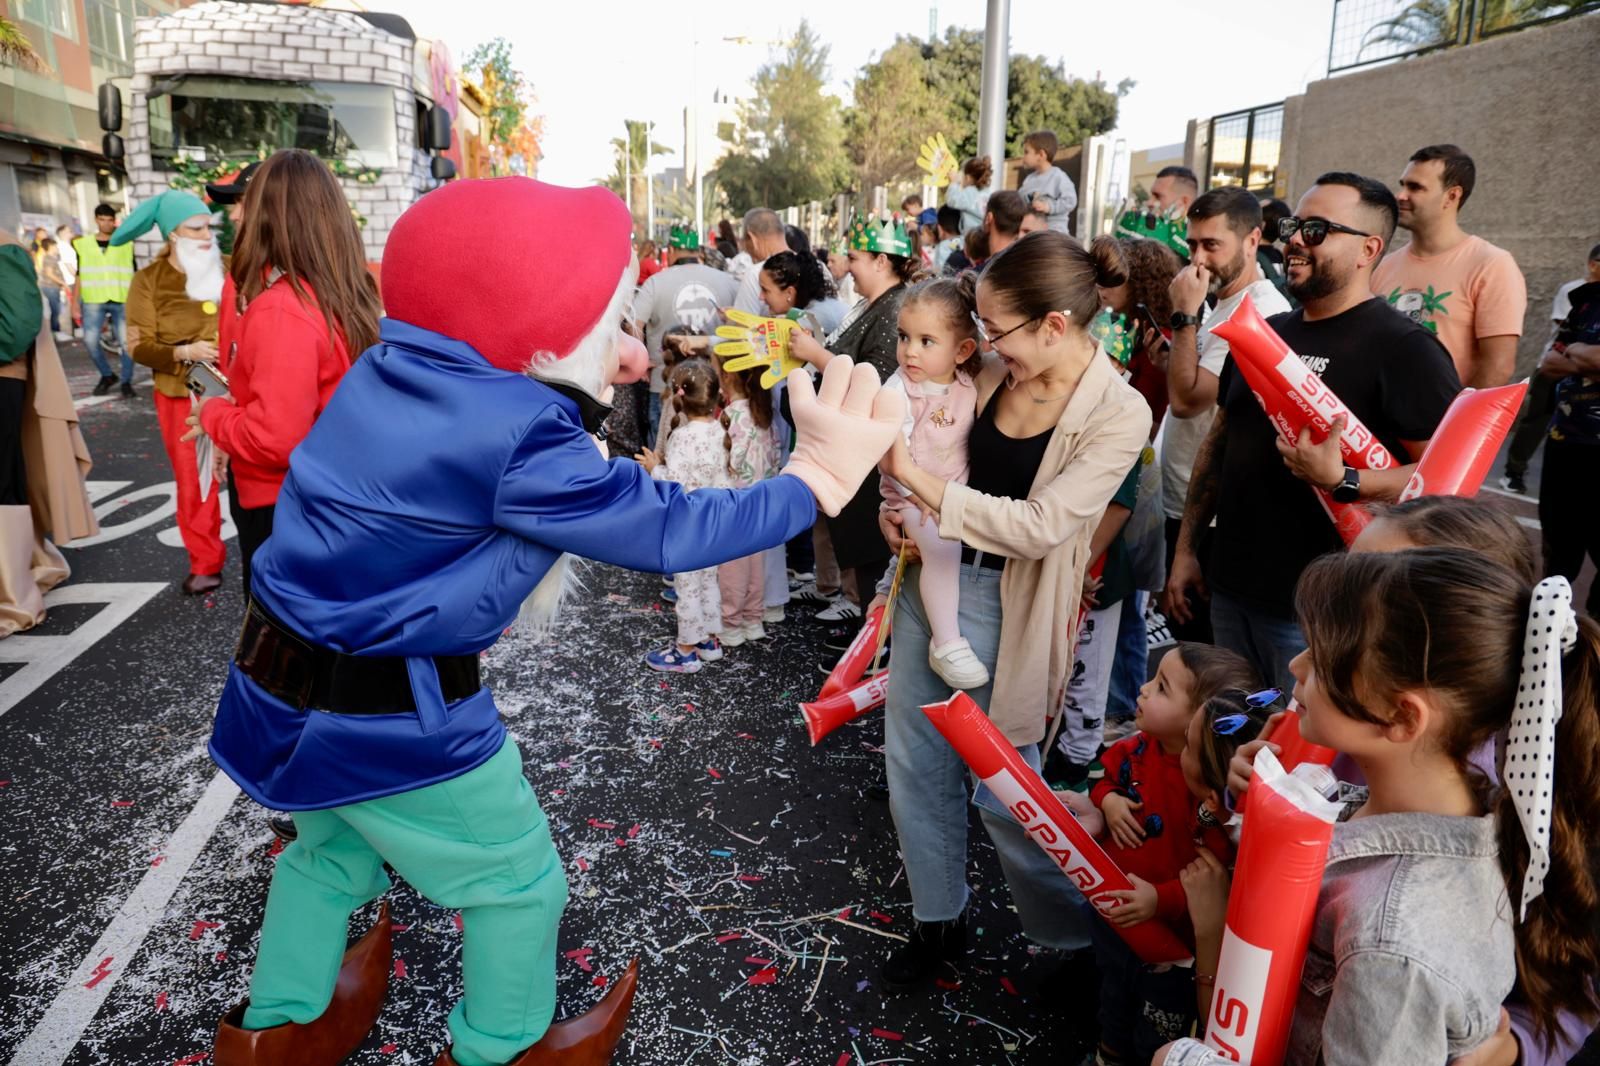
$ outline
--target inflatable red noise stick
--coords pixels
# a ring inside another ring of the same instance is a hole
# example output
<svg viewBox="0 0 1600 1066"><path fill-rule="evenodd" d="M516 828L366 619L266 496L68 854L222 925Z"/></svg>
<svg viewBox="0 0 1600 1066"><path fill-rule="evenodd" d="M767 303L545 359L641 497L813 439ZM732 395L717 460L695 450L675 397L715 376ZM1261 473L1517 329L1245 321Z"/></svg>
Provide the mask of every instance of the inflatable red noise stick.
<svg viewBox="0 0 1600 1066"><path fill-rule="evenodd" d="M1399 498L1401 502L1425 495L1473 496L1478 492L1516 418L1528 388L1528 381L1482 390L1466 389L1458 394L1440 421L1411 478Z"/></svg>
<svg viewBox="0 0 1600 1066"><path fill-rule="evenodd" d="M1131 889L1133 884L991 722L981 708L963 691L942 702L921 707L923 712L979 778L991 790L1017 822L1102 915L1109 915L1120 904L1107 893ZM1146 963L1157 964L1190 960L1193 952L1161 921L1152 920L1125 927L1110 925Z"/></svg>
<svg viewBox="0 0 1600 1066"><path fill-rule="evenodd" d="M1255 1066L1279 1066L1283 1062L1328 851L1340 806L1327 800L1308 782L1285 772L1270 750L1264 748L1256 755L1252 780L1246 795L1243 829L1230 896L1206 1039L1208 1045L1234 1061Z"/></svg>
<svg viewBox="0 0 1600 1066"><path fill-rule="evenodd" d="M1316 438L1325 440L1336 417L1343 415L1347 420L1339 442L1345 463L1359 469L1383 470L1396 463L1389 451L1285 343L1263 319L1247 294L1230 317L1210 330L1228 341L1239 370L1268 417L1284 440L1294 444L1303 428L1311 427ZM1324 490L1317 488L1318 497L1346 544L1350 544L1372 519L1369 511L1357 504L1339 504Z"/></svg>
<svg viewBox="0 0 1600 1066"><path fill-rule="evenodd" d="M865 673L875 653L879 631L885 623L885 608L881 606L872 611L845 653L829 674L818 695L819 702L845 690L858 682Z"/></svg>
<svg viewBox="0 0 1600 1066"><path fill-rule="evenodd" d="M889 684L889 669L885 670L849 689L815 701L800 704L800 709L806 723L810 740L813 746L834 730L883 705Z"/></svg>
<svg viewBox="0 0 1600 1066"><path fill-rule="evenodd" d="M1285 771L1291 771L1302 762L1325 766L1331 765L1337 754L1335 750L1314 743L1304 738L1300 730L1300 712L1298 704L1291 700L1287 712L1282 715L1269 731L1262 734L1262 739L1278 745L1281 749L1276 759Z"/></svg>

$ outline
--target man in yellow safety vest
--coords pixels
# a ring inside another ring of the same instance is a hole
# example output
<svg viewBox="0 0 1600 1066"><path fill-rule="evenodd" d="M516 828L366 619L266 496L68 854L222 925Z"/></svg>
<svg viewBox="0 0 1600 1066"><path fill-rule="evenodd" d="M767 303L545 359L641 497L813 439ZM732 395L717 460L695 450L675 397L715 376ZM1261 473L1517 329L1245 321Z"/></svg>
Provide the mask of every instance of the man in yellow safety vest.
<svg viewBox="0 0 1600 1066"><path fill-rule="evenodd" d="M77 291L81 306L85 346L102 376L93 391L95 395L105 395L118 380L114 375L101 341L103 326L108 319L115 331L117 352L121 361L121 394L133 398L133 363L128 350L124 307L136 268L131 244L112 246L109 239L117 227L117 208L102 202L93 212L98 233L77 238L71 243L78 260Z"/></svg>

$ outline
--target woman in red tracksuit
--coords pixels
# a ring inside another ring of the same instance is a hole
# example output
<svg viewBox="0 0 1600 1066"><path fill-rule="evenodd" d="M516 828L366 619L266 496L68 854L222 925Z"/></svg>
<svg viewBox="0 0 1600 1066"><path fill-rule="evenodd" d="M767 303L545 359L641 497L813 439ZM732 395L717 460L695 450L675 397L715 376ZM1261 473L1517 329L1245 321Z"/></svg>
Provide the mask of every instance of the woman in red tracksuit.
<svg viewBox="0 0 1600 1066"><path fill-rule="evenodd" d="M202 429L229 458L229 487L247 594L252 554L271 533L273 510L292 450L305 438L355 356L377 342L380 307L375 285L367 270L359 233L339 184L322 160L306 151L285 148L271 156L252 177L243 200L243 221L229 270L242 315L230 325L224 351L230 396L206 399L190 419L192 437Z"/></svg>

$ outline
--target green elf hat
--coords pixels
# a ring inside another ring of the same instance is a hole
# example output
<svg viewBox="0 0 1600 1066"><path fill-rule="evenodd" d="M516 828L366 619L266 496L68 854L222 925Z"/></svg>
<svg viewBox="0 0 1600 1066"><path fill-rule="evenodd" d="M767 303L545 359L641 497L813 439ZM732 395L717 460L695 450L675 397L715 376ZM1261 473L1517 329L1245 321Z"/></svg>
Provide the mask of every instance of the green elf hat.
<svg viewBox="0 0 1600 1066"><path fill-rule="evenodd" d="M701 245L694 227L686 225L684 226L674 225L670 227L669 238L669 247L681 250L698 251Z"/></svg>
<svg viewBox="0 0 1600 1066"><path fill-rule="evenodd" d="M1165 214L1159 214L1144 207L1130 202L1118 219L1115 229L1115 236L1122 238L1139 238L1153 240L1171 249L1186 261L1191 254L1186 241L1187 231L1187 217L1177 209Z"/></svg>
<svg viewBox="0 0 1600 1066"><path fill-rule="evenodd" d="M905 227L897 215L891 215L888 219L880 221L858 217L853 220L845 235L848 249L909 258L913 253L912 246Z"/></svg>
<svg viewBox="0 0 1600 1066"><path fill-rule="evenodd" d="M1089 325L1089 334L1118 365L1127 366L1134 349L1134 338L1130 331L1127 317L1108 308L1103 308Z"/></svg>
<svg viewBox="0 0 1600 1066"><path fill-rule="evenodd" d="M117 228L110 239L110 244L114 246L128 243L143 235L153 227L158 227L163 239L167 239L177 227L192 218L202 216L209 220L213 210L195 194L183 190L169 189L139 205Z"/></svg>

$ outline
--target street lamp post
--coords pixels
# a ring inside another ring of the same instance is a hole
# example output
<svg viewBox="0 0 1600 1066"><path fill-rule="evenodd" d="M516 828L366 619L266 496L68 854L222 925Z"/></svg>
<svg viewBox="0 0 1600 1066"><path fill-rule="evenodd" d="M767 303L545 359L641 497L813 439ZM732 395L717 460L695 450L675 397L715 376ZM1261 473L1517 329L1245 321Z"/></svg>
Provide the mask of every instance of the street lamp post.
<svg viewBox="0 0 1600 1066"><path fill-rule="evenodd" d="M993 167L990 190L1002 188L1005 151L1008 82L1008 40L1010 0L988 0L981 80L978 151L980 155L987 155Z"/></svg>

